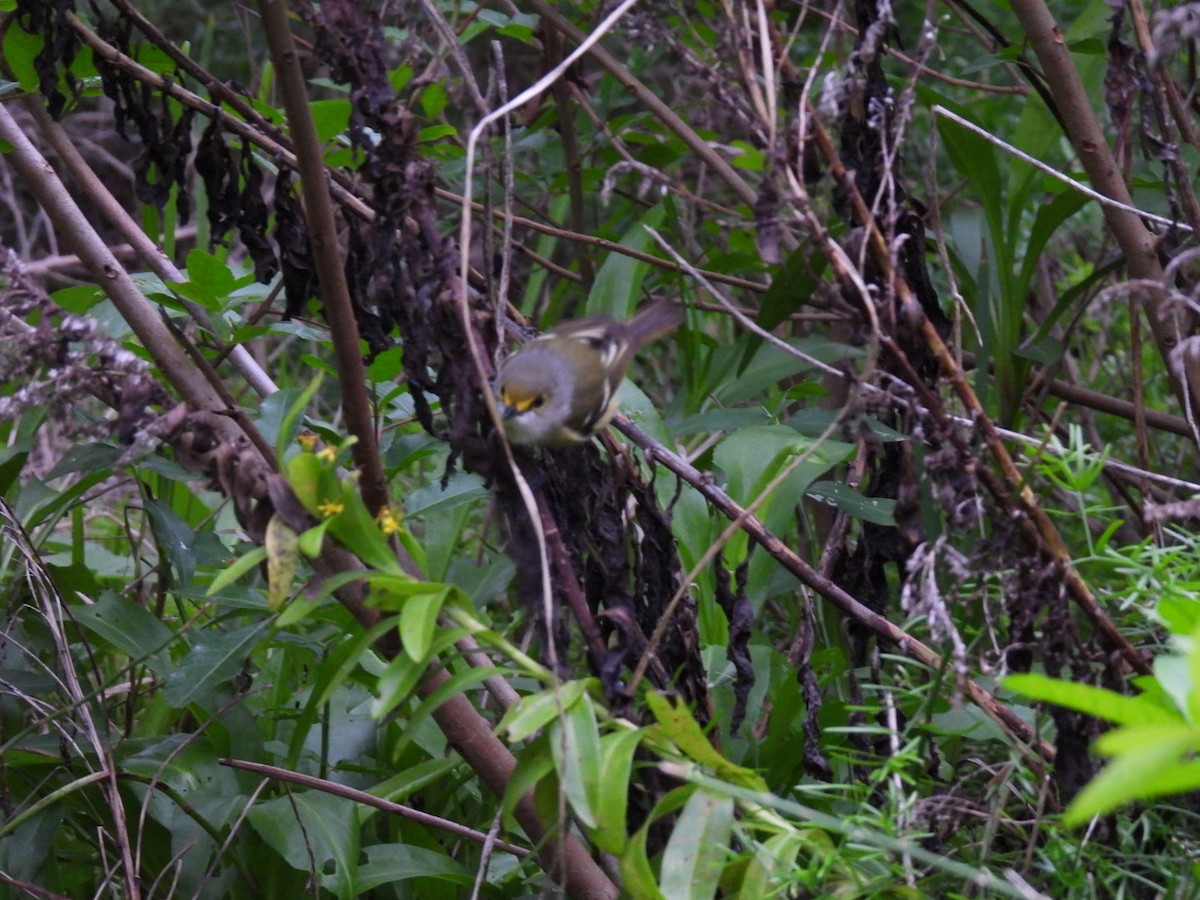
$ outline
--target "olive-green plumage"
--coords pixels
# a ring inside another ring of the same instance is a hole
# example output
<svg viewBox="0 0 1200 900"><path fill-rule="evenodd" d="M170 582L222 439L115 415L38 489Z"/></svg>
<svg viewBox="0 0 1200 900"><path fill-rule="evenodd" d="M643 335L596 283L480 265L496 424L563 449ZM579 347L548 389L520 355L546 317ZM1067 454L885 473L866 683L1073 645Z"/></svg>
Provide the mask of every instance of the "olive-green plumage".
<svg viewBox="0 0 1200 900"><path fill-rule="evenodd" d="M509 440L518 445L561 447L586 440L609 422L619 406L619 386L636 351L676 329L682 322L681 308L671 301L661 301L646 308L624 324L602 315L566 322L526 344L503 363L495 381L495 391Z"/></svg>

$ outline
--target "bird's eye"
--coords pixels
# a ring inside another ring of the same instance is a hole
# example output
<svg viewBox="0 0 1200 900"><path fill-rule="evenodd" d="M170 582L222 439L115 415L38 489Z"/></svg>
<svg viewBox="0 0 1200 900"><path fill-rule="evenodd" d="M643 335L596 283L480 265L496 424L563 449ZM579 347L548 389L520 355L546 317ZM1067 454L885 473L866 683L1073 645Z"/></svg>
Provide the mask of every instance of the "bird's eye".
<svg viewBox="0 0 1200 900"><path fill-rule="evenodd" d="M539 395L533 399L530 405L532 409L537 409L542 407L545 403L545 399L544 395Z"/></svg>

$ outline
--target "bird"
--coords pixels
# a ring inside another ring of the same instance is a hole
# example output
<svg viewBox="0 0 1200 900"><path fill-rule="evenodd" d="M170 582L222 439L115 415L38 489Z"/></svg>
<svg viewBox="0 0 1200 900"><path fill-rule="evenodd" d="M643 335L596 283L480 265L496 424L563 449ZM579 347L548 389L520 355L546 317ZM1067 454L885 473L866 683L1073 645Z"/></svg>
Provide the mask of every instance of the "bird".
<svg viewBox="0 0 1200 900"><path fill-rule="evenodd" d="M502 363L494 382L494 391L508 441L519 446L561 448L586 441L609 423L619 407L619 389L631 360L641 348L669 334L683 323L681 306L670 300L660 300L646 307L624 323L602 315L564 322L522 346Z"/></svg>

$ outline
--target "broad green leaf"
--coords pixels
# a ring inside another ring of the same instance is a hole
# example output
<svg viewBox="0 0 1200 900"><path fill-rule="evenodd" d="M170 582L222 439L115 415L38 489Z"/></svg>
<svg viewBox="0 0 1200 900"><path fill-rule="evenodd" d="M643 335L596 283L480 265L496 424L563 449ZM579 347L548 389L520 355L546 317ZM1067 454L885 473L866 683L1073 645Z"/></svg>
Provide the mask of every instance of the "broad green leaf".
<svg viewBox="0 0 1200 900"><path fill-rule="evenodd" d="M428 878L465 886L473 884L474 880L473 873L445 853L423 847L406 844L376 844L362 849L367 861L359 869L356 881L358 890L362 892L414 878Z"/></svg>
<svg viewBox="0 0 1200 900"><path fill-rule="evenodd" d="M646 701L664 735L672 741L678 749L692 760L713 770L721 777L753 790L766 790L761 778L752 770L733 764L715 749L681 699L669 697L656 691L646 693Z"/></svg>
<svg viewBox="0 0 1200 900"><path fill-rule="evenodd" d="M434 593L417 594L408 598L404 603L400 612L400 632L405 652L416 662L427 661L430 647L437 628L438 615L451 590L448 586Z"/></svg>
<svg viewBox="0 0 1200 900"><path fill-rule="evenodd" d="M424 698L407 719L397 753L405 747L406 742L413 740L432 715L450 699L473 689L490 677L507 674L502 670L486 667L469 667L465 671L457 673ZM446 629L445 634L446 646L462 638L466 633L459 629ZM437 641L443 640L443 634L439 633ZM435 640L435 649L439 646Z"/></svg>
<svg viewBox="0 0 1200 900"><path fill-rule="evenodd" d="M1182 753L1200 749L1200 729L1188 724L1181 723L1164 725L1119 727L1101 734L1094 743L1095 750L1103 755L1113 757L1142 750L1148 746L1177 746Z"/></svg>
<svg viewBox="0 0 1200 900"><path fill-rule="evenodd" d="M804 457L758 508L758 515L773 530L783 529L793 516L792 511L809 487L832 468L850 457L854 450L853 445L829 439L819 444L784 424L741 429L722 440L714 450L713 460L728 476L728 493L738 502L747 505L754 501L782 470L795 464L798 457Z"/></svg>
<svg viewBox="0 0 1200 900"><path fill-rule="evenodd" d="M174 668L172 661L162 651L175 637L174 632L144 607L134 602L124 595L106 591L94 604L72 606L72 616L77 622L133 659L144 661L159 677L166 677Z"/></svg>
<svg viewBox="0 0 1200 900"><path fill-rule="evenodd" d="M329 530L343 546L355 553L365 564L382 572L397 573L402 572L396 557L379 525L368 511L358 491L357 485L349 480L342 482L341 499L342 510L331 518Z"/></svg>
<svg viewBox="0 0 1200 900"><path fill-rule="evenodd" d="M203 249L195 248L187 255L187 282L172 284L173 289L181 296L194 301L209 310L220 310L228 296L236 289L236 279L228 265Z"/></svg>
<svg viewBox="0 0 1200 900"><path fill-rule="evenodd" d="M231 680L241 672L250 654L267 627L265 622L246 626L229 633L210 639L201 632L197 641L175 670L168 677L163 696L174 708L182 708L195 703L204 704L216 689Z"/></svg>
<svg viewBox="0 0 1200 900"><path fill-rule="evenodd" d="M525 740L535 732L547 725L559 715L560 710L564 711L571 707L586 691L588 682L584 680L576 680L563 683L559 688L556 695L553 689L544 690L521 698L516 705L510 708L497 726L497 732L507 733L509 740L514 743Z"/></svg>
<svg viewBox="0 0 1200 900"><path fill-rule="evenodd" d="M643 824L630 839L620 859L620 867L624 888L635 900L676 900L672 897L668 897L660 890L648 857L646 844L649 830L656 820L672 813L682 807L697 789L691 785L685 785L671 791L656 803Z"/></svg>
<svg viewBox="0 0 1200 900"><path fill-rule="evenodd" d="M146 498L143 503L153 532L159 547L171 564L183 585L190 585L195 572L197 560L195 547L197 538L195 531L174 512L168 504L153 498Z"/></svg>
<svg viewBox="0 0 1200 900"><path fill-rule="evenodd" d="M90 443L71 445L57 463L45 477L47 481L52 481L64 475L76 472L108 468L114 465L123 453L121 448L105 443Z"/></svg>
<svg viewBox="0 0 1200 900"><path fill-rule="evenodd" d="M938 130L953 166L967 179L971 189L979 195L982 200L990 231L994 235L1002 233L1004 226L1004 201L1003 197L1004 181L993 146L981 136L954 121L944 117L937 117ZM1002 259L1007 259L1007 252Z"/></svg>
<svg viewBox="0 0 1200 900"><path fill-rule="evenodd" d="M683 437L698 433L725 431L732 431L742 428L769 425L771 420L770 414L760 408L719 408L705 411L688 417L672 428L672 434L676 437Z"/></svg>
<svg viewBox="0 0 1200 900"><path fill-rule="evenodd" d="M543 734L517 754L517 763L506 784L501 804L501 810L507 827L511 830L518 827L513 815L516 804L523 796L554 771L554 758L549 746L547 734Z"/></svg>
<svg viewBox="0 0 1200 900"><path fill-rule="evenodd" d="M620 387L621 411L653 439L670 446L670 434L657 407L632 379L626 379Z"/></svg>
<svg viewBox="0 0 1200 900"><path fill-rule="evenodd" d="M1200 787L1200 761L1182 758L1182 754L1196 745L1193 735L1159 743L1154 742L1153 735L1148 735L1148 742L1139 749L1127 752L1116 758L1077 795L1063 815L1063 823L1069 827L1085 823L1095 815L1105 814L1128 802L1184 792Z"/></svg>
<svg viewBox="0 0 1200 900"><path fill-rule="evenodd" d="M618 855L623 852L627 841L627 807L634 755L646 734L642 729L621 731L603 736L600 743L601 755L599 781L601 794L597 808L597 822L592 834L593 841L601 850Z"/></svg>
<svg viewBox="0 0 1200 900"><path fill-rule="evenodd" d="M319 141L326 142L331 141L346 131L349 125L351 106L350 101L344 98L336 98L310 101L309 105Z"/></svg>
<svg viewBox="0 0 1200 900"><path fill-rule="evenodd" d="M624 254L614 252L609 254L597 272L589 297L587 307L589 313L607 315L619 321L625 321L631 318L640 301L642 283L650 267L649 263L642 262ZM666 212L661 204L652 208L626 232L620 242L622 246L645 252L651 249L653 242L645 227L658 228Z"/></svg>
<svg viewBox="0 0 1200 900"><path fill-rule="evenodd" d="M1069 218L1090 201L1087 196L1072 188L1063 186L1049 202L1039 204L1024 249L1021 272L1016 282L1016 294L1023 296L1027 293L1038 261L1050 239L1058 228Z"/></svg>
<svg viewBox="0 0 1200 900"><path fill-rule="evenodd" d="M584 825L595 828L597 807L600 799L600 742L597 722L590 698L585 693L565 711L565 716L550 725L549 742L563 790L575 814Z"/></svg>
<svg viewBox="0 0 1200 900"><path fill-rule="evenodd" d="M310 874L320 885L340 898L352 898L358 895L359 820L357 803L319 791L293 791L289 795L256 804L248 813L248 820L259 836L294 868Z"/></svg>
<svg viewBox="0 0 1200 900"><path fill-rule="evenodd" d="M665 896L682 900L706 900L716 895L722 871L732 855L729 844L733 823L734 800L698 789L688 799L678 818L664 853L660 886Z"/></svg>
<svg viewBox="0 0 1200 900"><path fill-rule="evenodd" d="M233 563L219 572L207 589L207 595L212 596L219 594L221 590L238 580L241 576L258 566L267 558L267 548L259 546L254 548L239 558Z"/></svg>
<svg viewBox="0 0 1200 900"><path fill-rule="evenodd" d="M319 371L303 390L287 388L281 390L263 400L257 422L265 438L275 446L277 460L282 460L286 458L299 431L305 409L320 386L324 377Z"/></svg>
<svg viewBox="0 0 1200 900"><path fill-rule="evenodd" d="M444 487L440 481L434 481L430 484L414 489L404 499L404 506L409 516L427 516L437 513L443 513L487 497L489 493L481 477L470 473L458 472L449 478Z"/></svg>
<svg viewBox="0 0 1200 900"><path fill-rule="evenodd" d="M403 652L390 661L384 671L379 676L375 688L377 697L371 706L371 716L376 719L381 719L410 697L427 673L428 664L426 660L414 661L409 654ZM436 634L429 648L429 657L435 656L465 635L461 629L444 629ZM473 669L478 672L483 670Z"/></svg>
<svg viewBox="0 0 1200 900"><path fill-rule="evenodd" d="M812 485L807 492L807 496L826 503L856 518L879 525L892 526L896 524L894 519L895 499L868 497L846 484L829 481L821 481Z"/></svg>
<svg viewBox="0 0 1200 900"><path fill-rule="evenodd" d="M763 329L770 331L790 316L804 307L819 287L821 277L828 265L828 259L810 244L806 243L793 250L772 275L771 284L761 302L757 322ZM748 362L761 341L755 337L748 344L742 367Z"/></svg>

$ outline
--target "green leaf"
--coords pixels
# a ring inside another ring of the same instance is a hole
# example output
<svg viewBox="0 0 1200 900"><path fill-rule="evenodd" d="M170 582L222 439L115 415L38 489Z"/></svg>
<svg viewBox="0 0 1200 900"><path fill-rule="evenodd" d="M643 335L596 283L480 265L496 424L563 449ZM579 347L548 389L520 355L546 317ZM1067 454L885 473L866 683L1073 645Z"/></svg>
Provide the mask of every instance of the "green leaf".
<svg viewBox="0 0 1200 900"><path fill-rule="evenodd" d="M304 407L323 378L322 373L318 373L305 391L295 388L284 388L264 399L259 406L259 413L256 422L265 439L274 445L278 459L284 459L295 440L298 433Z"/></svg>
<svg viewBox="0 0 1200 900"><path fill-rule="evenodd" d="M400 653L388 664L376 683L376 699L371 704L371 715L373 719L382 719L411 696L416 687L426 675L428 665L426 660L415 661L406 653ZM426 659L431 659L467 634L463 629L443 629L435 634Z"/></svg>
<svg viewBox="0 0 1200 900"><path fill-rule="evenodd" d="M797 855L806 846L803 836L796 832L785 832L772 836L756 847L742 882L738 896L739 900L749 900L778 895L786 883L788 875L795 867Z"/></svg>
<svg viewBox="0 0 1200 900"><path fill-rule="evenodd" d="M656 405L633 380L627 378L620 387L621 411L652 438L666 445L670 446L670 434Z"/></svg>
<svg viewBox="0 0 1200 900"><path fill-rule="evenodd" d="M896 503L895 499L867 497L848 485L839 482L819 481L809 488L807 496L826 503L856 518L879 525L895 526L894 511Z"/></svg>
<svg viewBox="0 0 1200 900"><path fill-rule="evenodd" d="M565 710L575 703L586 691L588 682L584 680L576 680L563 683L556 692L551 689L522 697L517 704L510 708L497 726L497 732L507 733L510 741L515 743L528 739L533 733L546 726L558 716L560 710Z"/></svg>
<svg viewBox="0 0 1200 900"><path fill-rule="evenodd" d="M600 799L600 744L598 726L590 698L585 693L565 711L565 716L552 722L549 733L549 742L563 790L575 814L584 825L594 828L597 822L596 812Z"/></svg>
<svg viewBox="0 0 1200 900"><path fill-rule="evenodd" d="M1073 188L1063 186L1048 203L1039 204L1024 250L1021 271L1015 286L1015 293L1021 297L1027 294L1037 263L1050 239L1060 226L1076 212L1089 202L1090 198Z"/></svg>
<svg viewBox="0 0 1200 900"><path fill-rule="evenodd" d="M609 254L597 272L588 300L587 309L591 314L605 314L619 321L625 321L631 318L640 301L642 283L651 266L624 254L614 252ZM645 227L657 228L661 225L666 209L660 204L648 210L641 220L628 230L620 241L621 246L645 252L649 250L653 242Z"/></svg>
<svg viewBox="0 0 1200 900"><path fill-rule="evenodd" d="M147 609L121 594L106 592L95 603L88 605L72 606L72 615L77 622L133 659L142 660L160 677L165 677L175 668L168 655L162 651L175 637L174 633Z"/></svg>
<svg viewBox="0 0 1200 900"><path fill-rule="evenodd" d="M692 760L713 770L721 777L741 786L756 790L766 790L761 777L753 770L736 765L720 754L712 745L681 698L667 696L654 690L646 693L647 705L655 717L663 735L672 741L678 749Z"/></svg>
<svg viewBox="0 0 1200 900"><path fill-rule="evenodd" d="M400 632L404 650L415 663L427 661L429 652L438 623L438 615L451 589L447 586L436 592L411 596L404 603L400 612Z"/></svg>
<svg viewBox="0 0 1200 900"><path fill-rule="evenodd" d="M627 808L634 754L645 736L643 729L621 731L605 735L600 742L601 759L599 777L601 795L596 810L598 819L591 838L600 849L618 855L624 851L627 841Z"/></svg>
<svg viewBox="0 0 1200 900"><path fill-rule="evenodd" d="M704 411L688 417L672 428L672 434L676 437L683 437L698 433L705 433L721 431L733 431L743 428L768 425L771 421L770 415L762 408L719 408Z"/></svg>
<svg viewBox="0 0 1200 900"><path fill-rule="evenodd" d="M457 130L454 126L446 124L439 124L420 129L418 133L418 142L429 142L438 140L445 137L452 136L458 134Z"/></svg>
<svg viewBox="0 0 1200 900"><path fill-rule="evenodd" d="M518 826L512 814L520 799L554 771L554 759L549 746L547 734L543 734L517 754L517 763L506 784L501 804L501 811L507 828L511 830Z"/></svg>
<svg viewBox="0 0 1200 900"><path fill-rule="evenodd" d="M123 453L122 449L107 443L73 444L45 477L45 481L52 481L64 475L76 472L108 468L114 465Z"/></svg>
<svg viewBox="0 0 1200 900"><path fill-rule="evenodd" d="M208 596L215 596L223 589L238 580L241 576L257 567L267 558L267 548L259 546L254 548L239 558L233 563L220 571L209 586L206 592Z"/></svg>
<svg viewBox="0 0 1200 900"><path fill-rule="evenodd" d="M938 130L953 166L967 179L970 186L981 197L991 233L995 235L1003 233L1003 191L1004 181L993 146L979 134L942 115L937 120Z"/></svg>
<svg viewBox="0 0 1200 900"><path fill-rule="evenodd" d="M163 696L173 708L183 708L195 703L204 705L215 690L230 681L242 671L250 654L267 627L265 623L250 625L212 639L205 640L206 635L202 635L167 680Z"/></svg>
<svg viewBox="0 0 1200 900"><path fill-rule="evenodd" d="M1129 697L1107 689L1084 684L1054 679L1035 673L1009 675L1004 680L1004 686L1035 699L1063 706L1123 725L1167 725L1179 722L1179 716L1144 695Z"/></svg>
<svg viewBox="0 0 1200 900"><path fill-rule="evenodd" d="M1142 725L1115 728L1100 735L1094 743L1094 748L1101 754L1114 757L1133 752L1139 752L1147 746L1156 745L1173 745L1179 747L1181 753L1200 748L1200 729L1189 724L1179 723L1173 724L1146 726Z"/></svg>
<svg viewBox="0 0 1200 900"><path fill-rule="evenodd" d="M664 853L660 886L666 897L690 900L706 900L716 895L723 869L732 856L729 844L733 823L734 802L732 798L720 796L703 790L697 790L688 799L673 830Z"/></svg>
<svg viewBox="0 0 1200 900"><path fill-rule="evenodd" d="M185 585L191 584L196 568L197 560L195 547L197 539L195 531L175 513L172 508L158 499L148 498L144 502L145 511L159 547L171 564L180 581Z"/></svg>
<svg viewBox="0 0 1200 900"><path fill-rule="evenodd" d="M444 488L438 481L416 488L405 497L404 506L408 516L426 516L436 513L444 513L488 496L488 491L484 485L483 479L473 473L457 472L446 481Z"/></svg>
<svg viewBox="0 0 1200 900"><path fill-rule="evenodd" d="M668 897L660 890L649 861L646 849L647 836L650 828L656 820L671 814L684 805L696 789L691 784L674 789L656 803L647 819L632 837L620 859L620 868L625 890L638 900L676 900Z"/></svg>
<svg viewBox="0 0 1200 900"><path fill-rule="evenodd" d="M445 108L448 97L445 87L438 81L433 81L422 89L419 99L425 115L432 119L438 118Z"/></svg>
<svg viewBox="0 0 1200 900"><path fill-rule="evenodd" d="M1128 802L1184 792L1200 786L1200 762L1193 759L1184 760L1182 754L1196 749L1196 733L1179 734L1161 741L1157 729L1143 729L1145 743L1136 750L1130 750L1115 759L1078 794L1063 815L1064 824L1070 827L1085 823L1095 815L1105 814Z"/></svg>
<svg viewBox="0 0 1200 900"><path fill-rule="evenodd" d="M819 445L784 424L741 429L722 440L714 450L713 460L728 476L728 494L744 505L753 502L782 469L793 464L799 456L806 456L774 490L773 494L758 509L758 515L773 531L784 528L793 515L792 511L813 482L850 457L854 451L853 445L828 439Z"/></svg>
<svg viewBox="0 0 1200 900"><path fill-rule="evenodd" d="M373 845L362 850L367 860L359 869L357 877L357 888L360 893L413 878L429 878L466 886L473 884L474 875L461 864L443 852L407 844L390 843Z"/></svg>
<svg viewBox="0 0 1200 900"><path fill-rule="evenodd" d="M20 84L23 91L31 93L37 92L40 86L40 78L34 61L44 49L45 41L41 35L28 32L19 27L17 21L13 21L4 29L3 42L3 56L8 68Z"/></svg>
<svg viewBox="0 0 1200 900"><path fill-rule="evenodd" d="M346 132L349 126L351 107L350 101L345 98L335 98L310 101L309 105L319 141L328 142Z"/></svg>
<svg viewBox="0 0 1200 900"><path fill-rule="evenodd" d="M340 898L353 898L359 893L357 879L360 825L357 804L319 791L290 791L289 795L256 804L248 813L248 820L259 836L294 868L308 874Z"/></svg>
<svg viewBox="0 0 1200 900"><path fill-rule="evenodd" d="M195 302L209 310L216 311L222 309L228 297L236 289L237 281L228 265L203 249L196 248L189 253L187 259L187 281L170 285L178 295Z"/></svg>

